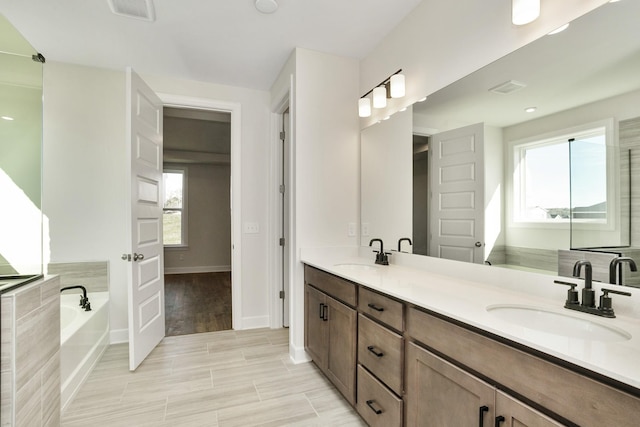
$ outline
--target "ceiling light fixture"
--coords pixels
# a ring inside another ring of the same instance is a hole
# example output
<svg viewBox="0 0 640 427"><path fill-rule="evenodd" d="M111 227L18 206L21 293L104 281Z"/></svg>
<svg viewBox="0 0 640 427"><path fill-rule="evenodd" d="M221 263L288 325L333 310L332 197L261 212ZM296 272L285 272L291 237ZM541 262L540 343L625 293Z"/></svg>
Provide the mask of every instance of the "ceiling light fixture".
<svg viewBox="0 0 640 427"><path fill-rule="evenodd" d="M402 73L402 68L388 77L374 88L370 90L361 97L358 102L359 110L359 117L367 117L371 116L371 100L368 95L372 94L373 104L373 108L385 108L387 104L387 98L400 98L404 96L406 91L405 82L405 77Z"/></svg>
<svg viewBox="0 0 640 427"><path fill-rule="evenodd" d="M278 8L278 3L274 0L255 0L255 6L258 11L264 14L270 14L275 12Z"/></svg>
<svg viewBox="0 0 640 427"><path fill-rule="evenodd" d="M2 118L4 120L9 121L13 121L14 119L13 117L7 116L1 116L0 118Z"/></svg>
<svg viewBox="0 0 640 427"><path fill-rule="evenodd" d="M107 0L111 10L114 14L127 17L151 22L155 21L155 12L152 0Z"/></svg>
<svg viewBox="0 0 640 427"><path fill-rule="evenodd" d="M512 23L515 25L524 25L532 22L537 19L540 15L540 0L512 0Z"/></svg>
<svg viewBox="0 0 640 427"><path fill-rule="evenodd" d="M535 112L537 109L537 107L527 107L526 109L525 107L525 112L530 113Z"/></svg>
<svg viewBox="0 0 640 427"><path fill-rule="evenodd" d="M570 24L568 22L560 27L548 33L547 35L554 35L559 33L565 30L569 27Z"/></svg>

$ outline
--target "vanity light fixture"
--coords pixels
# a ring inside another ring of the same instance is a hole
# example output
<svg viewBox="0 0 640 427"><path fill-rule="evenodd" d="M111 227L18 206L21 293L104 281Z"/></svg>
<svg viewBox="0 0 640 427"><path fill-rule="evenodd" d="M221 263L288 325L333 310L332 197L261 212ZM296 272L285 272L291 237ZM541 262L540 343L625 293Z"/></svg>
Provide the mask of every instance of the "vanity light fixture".
<svg viewBox="0 0 640 427"><path fill-rule="evenodd" d="M385 108L387 103L386 99L387 97L387 93L385 86L379 86L373 89L373 107L376 108Z"/></svg>
<svg viewBox="0 0 640 427"><path fill-rule="evenodd" d="M387 98L402 98L405 94L405 78L400 69L388 77L375 87L363 95L359 100L358 105L359 117L368 117L372 115L371 106L373 103L373 108L385 108L387 104ZM372 93L372 102L368 96Z"/></svg>
<svg viewBox="0 0 640 427"><path fill-rule="evenodd" d="M540 14L540 0L512 0L512 23L515 25L524 25L532 22L538 18Z"/></svg>

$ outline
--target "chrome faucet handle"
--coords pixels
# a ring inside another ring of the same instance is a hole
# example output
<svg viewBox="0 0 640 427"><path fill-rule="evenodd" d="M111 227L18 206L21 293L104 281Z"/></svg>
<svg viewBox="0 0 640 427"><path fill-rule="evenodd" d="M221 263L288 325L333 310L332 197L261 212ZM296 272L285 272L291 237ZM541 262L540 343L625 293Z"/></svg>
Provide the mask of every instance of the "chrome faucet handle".
<svg viewBox="0 0 640 427"><path fill-rule="evenodd" d="M632 296L632 294L628 292L614 290L610 289L602 288L602 294L600 297L598 310L602 312L606 317L610 317L612 318L616 316L612 307L612 298L607 294L611 293L626 296Z"/></svg>

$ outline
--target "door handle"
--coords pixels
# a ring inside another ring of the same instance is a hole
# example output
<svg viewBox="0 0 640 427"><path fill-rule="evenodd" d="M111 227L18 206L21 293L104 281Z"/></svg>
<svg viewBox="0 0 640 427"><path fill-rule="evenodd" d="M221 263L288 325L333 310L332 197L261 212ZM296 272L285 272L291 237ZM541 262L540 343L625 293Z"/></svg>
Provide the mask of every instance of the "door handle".
<svg viewBox="0 0 640 427"><path fill-rule="evenodd" d="M131 261L131 254L126 254L126 253L121 255L121 259L125 261Z"/></svg>
<svg viewBox="0 0 640 427"><path fill-rule="evenodd" d="M479 247L478 248L482 247L482 243L480 241L476 241L478 242L475 242L475 247Z"/></svg>
<svg viewBox="0 0 640 427"><path fill-rule="evenodd" d="M133 256L133 261L143 260L144 259L144 255L142 254L134 253Z"/></svg>
<svg viewBox="0 0 640 427"><path fill-rule="evenodd" d="M484 413L489 411L489 407L485 405L484 405L480 407L479 408L479 427L483 427L484 425Z"/></svg>
<svg viewBox="0 0 640 427"><path fill-rule="evenodd" d="M501 423L505 421L506 420L504 416L500 415L502 416L497 416L495 419L495 426L493 427L499 427Z"/></svg>

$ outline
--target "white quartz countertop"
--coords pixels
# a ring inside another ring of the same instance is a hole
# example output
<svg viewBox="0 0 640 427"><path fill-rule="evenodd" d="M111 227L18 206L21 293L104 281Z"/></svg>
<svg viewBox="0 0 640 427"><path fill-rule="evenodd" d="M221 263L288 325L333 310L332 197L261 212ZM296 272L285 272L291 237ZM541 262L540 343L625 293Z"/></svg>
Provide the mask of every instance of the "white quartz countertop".
<svg viewBox="0 0 640 427"><path fill-rule="evenodd" d="M636 388L640 390L640 318L618 314L614 320L563 308L567 288L553 283L554 277L538 275L528 276L523 272L514 272L505 269L504 275L511 281L523 277L525 282L534 279L541 282L534 292L529 292L530 286L522 286L522 290L512 283L506 286L487 281L483 274L477 274L476 278L462 278L410 266L397 265L375 266L373 255L366 258L358 255L357 251L324 251L315 250L302 251L301 259L304 263L397 298L566 361ZM589 321L580 337L539 330L533 325L522 326L502 319L486 308L498 305L525 306ZM603 341L590 338L589 326L618 330L626 336L619 340ZM465 266L460 268L481 272L482 266ZM618 299L625 297L613 295L614 310ZM633 299L640 298L640 294L634 289ZM582 281L575 279L574 283L579 283L578 289L582 288ZM544 294L546 288L550 290L548 299ZM573 281L569 277L563 280Z"/></svg>

